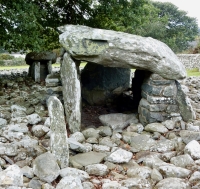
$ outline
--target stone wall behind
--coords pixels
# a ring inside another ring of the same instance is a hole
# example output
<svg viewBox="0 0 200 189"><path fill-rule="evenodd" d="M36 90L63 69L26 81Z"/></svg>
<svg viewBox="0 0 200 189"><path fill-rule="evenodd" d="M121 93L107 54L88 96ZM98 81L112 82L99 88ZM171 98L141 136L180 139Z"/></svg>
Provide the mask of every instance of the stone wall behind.
<svg viewBox="0 0 200 189"><path fill-rule="evenodd" d="M184 65L186 68L187 69L198 68L200 71L200 54L177 54L177 55L179 59Z"/></svg>

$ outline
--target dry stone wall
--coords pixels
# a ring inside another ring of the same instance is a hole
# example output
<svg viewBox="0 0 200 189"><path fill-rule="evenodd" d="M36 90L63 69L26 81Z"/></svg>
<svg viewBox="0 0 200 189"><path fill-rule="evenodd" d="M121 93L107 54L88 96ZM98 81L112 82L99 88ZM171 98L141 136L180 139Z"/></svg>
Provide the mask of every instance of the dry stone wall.
<svg viewBox="0 0 200 189"><path fill-rule="evenodd" d="M200 71L200 54L179 54L177 55L179 59L184 65L186 69L198 68Z"/></svg>

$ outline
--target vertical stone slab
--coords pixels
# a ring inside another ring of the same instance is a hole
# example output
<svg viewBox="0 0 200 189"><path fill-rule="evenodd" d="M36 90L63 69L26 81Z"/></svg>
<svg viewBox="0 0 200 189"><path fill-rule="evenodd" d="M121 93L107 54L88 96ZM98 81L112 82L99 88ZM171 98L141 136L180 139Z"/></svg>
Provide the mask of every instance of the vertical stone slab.
<svg viewBox="0 0 200 189"><path fill-rule="evenodd" d="M79 77L78 72L76 65L76 63L71 59L70 55L66 52L64 55L63 60L61 66L61 72L60 70L63 89L63 95L66 118L69 126L69 130L73 133L77 131L80 131L81 121L81 90Z"/></svg>
<svg viewBox="0 0 200 189"><path fill-rule="evenodd" d="M181 84L177 81L174 82L176 82L177 90L177 95L176 100L180 110L180 113L182 117L185 122L191 121L197 118L196 117L196 116L188 97L187 97L182 88Z"/></svg>
<svg viewBox="0 0 200 189"><path fill-rule="evenodd" d="M40 62L34 62L34 78L35 82L40 82Z"/></svg>
<svg viewBox="0 0 200 189"><path fill-rule="evenodd" d="M52 61L50 61L52 60L48 61L47 65L48 69L48 74L52 74Z"/></svg>
<svg viewBox="0 0 200 189"><path fill-rule="evenodd" d="M54 96L51 96L48 100L48 110L50 118L50 127L51 131L50 140L50 145L51 153L56 157L57 161L61 168L63 168L68 167L69 161L69 151L67 134L66 125L64 115L64 110L62 105L58 98Z"/></svg>

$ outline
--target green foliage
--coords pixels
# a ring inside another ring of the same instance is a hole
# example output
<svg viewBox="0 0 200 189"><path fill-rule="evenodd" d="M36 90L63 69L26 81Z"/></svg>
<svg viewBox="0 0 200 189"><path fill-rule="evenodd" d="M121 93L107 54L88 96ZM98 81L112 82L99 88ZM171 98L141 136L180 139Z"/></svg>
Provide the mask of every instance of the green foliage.
<svg viewBox="0 0 200 189"><path fill-rule="evenodd" d="M161 38L156 38L164 42L170 46L175 52L181 52L189 47L189 46L188 42L193 41L198 33L198 26L196 18L194 18L187 16L187 12L180 10L178 10L178 7L171 3L152 2L153 6L154 6L159 9L158 17L161 18L166 18L168 19L167 24L165 27L165 35L161 36Z"/></svg>
<svg viewBox="0 0 200 189"><path fill-rule="evenodd" d="M143 36L150 36L160 40L168 44L175 52L179 52L187 48L188 41L192 41L197 33L197 23L195 19L188 17L184 11L179 11L175 5L168 3L151 2L150 0L100 0L96 1L90 0L40 0L0 0L0 46L2 50L17 51L42 51L56 49L60 47L58 40L59 34L57 27L67 24L74 24L87 25L93 27L126 32Z"/></svg>
<svg viewBox="0 0 200 189"><path fill-rule="evenodd" d="M97 5L94 5L94 11L91 18L89 20L88 25L94 27L106 29L109 29L117 31L121 31L130 33L134 33L135 29L141 25L147 20L151 10L145 5L149 5L147 0L134 0L130 1L126 0L118 0L116 4L116 0L99 0Z"/></svg>

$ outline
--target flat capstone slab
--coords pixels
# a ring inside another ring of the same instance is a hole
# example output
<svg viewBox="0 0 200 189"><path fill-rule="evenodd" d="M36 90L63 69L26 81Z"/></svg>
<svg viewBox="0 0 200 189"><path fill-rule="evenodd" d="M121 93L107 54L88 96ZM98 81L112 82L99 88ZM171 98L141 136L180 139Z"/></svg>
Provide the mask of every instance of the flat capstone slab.
<svg viewBox="0 0 200 189"><path fill-rule="evenodd" d="M50 52L31 52L27 54L25 58L26 64L30 65L34 62L44 62L48 63L46 62L51 61L52 64L56 62L57 57L56 53Z"/></svg>

